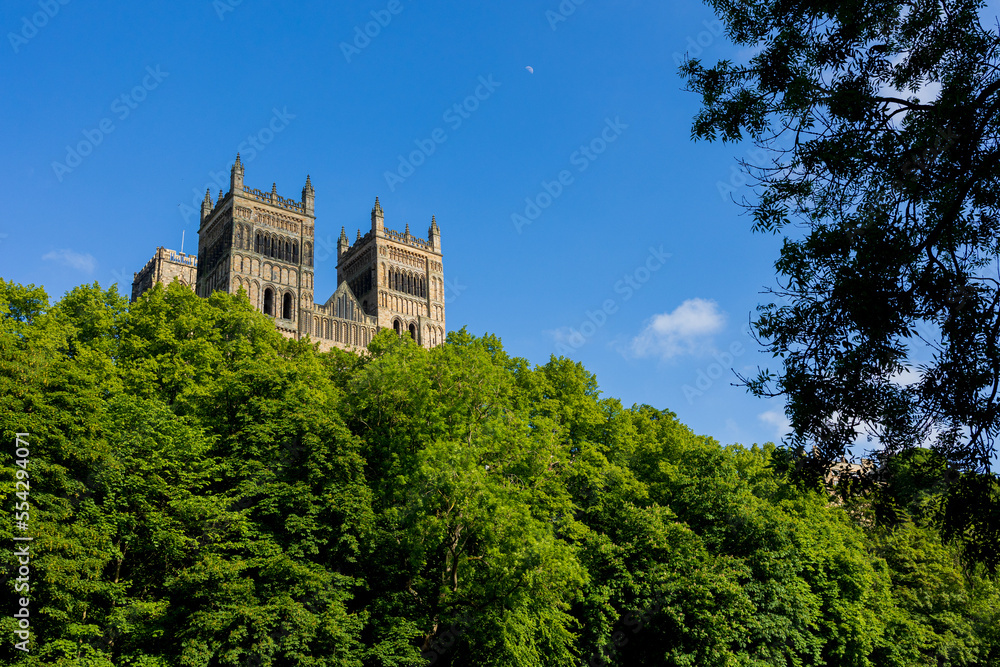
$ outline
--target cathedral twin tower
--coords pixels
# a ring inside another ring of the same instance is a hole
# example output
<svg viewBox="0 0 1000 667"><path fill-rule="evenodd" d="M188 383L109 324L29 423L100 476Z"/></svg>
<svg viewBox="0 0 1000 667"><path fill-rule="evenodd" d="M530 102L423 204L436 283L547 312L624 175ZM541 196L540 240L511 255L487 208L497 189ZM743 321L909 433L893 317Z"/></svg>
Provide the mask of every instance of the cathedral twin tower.
<svg viewBox="0 0 1000 667"><path fill-rule="evenodd" d="M273 318L280 333L291 338L309 338L325 350L334 347L356 349L365 347L380 328L391 328L400 334L407 333L424 348L442 344L445 333L444 290L440 230L433 216L426 240L411 236L408 223L403 233L386 228L382 208L377 198L371 213L371 229L351 245L342 226L337 249L337 290L324 304L314 303L315 192L308 176L299 201L279 196L274 185L269 193L244 186L244 168L238 154L231 171L230 191L213 202L208 191L202 204L197 258L161 248L143 269L134 276L132 300L154 284L176 278L193 287L199 296L206 297L218 289L235 294L242 288L255 308Z"/></svg>

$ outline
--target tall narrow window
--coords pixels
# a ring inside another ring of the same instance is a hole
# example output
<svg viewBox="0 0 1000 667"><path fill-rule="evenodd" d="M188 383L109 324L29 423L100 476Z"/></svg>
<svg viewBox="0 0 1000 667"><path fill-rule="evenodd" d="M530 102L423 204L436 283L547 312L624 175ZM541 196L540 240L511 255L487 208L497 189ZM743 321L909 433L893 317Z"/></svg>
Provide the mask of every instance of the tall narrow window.
<svg viewBox="0 0 1000 667"><path fill-rule="evenodd" d="M282 312L282 317L285 319L292 319L292 296L289 292L283 295Z"/></svg>
<svg viewBox="0 0 1000 667"><path fill-rule="evenodd" d="M267 315L274 316L274 292L269 286L264 293L264 313Z"/></svg>

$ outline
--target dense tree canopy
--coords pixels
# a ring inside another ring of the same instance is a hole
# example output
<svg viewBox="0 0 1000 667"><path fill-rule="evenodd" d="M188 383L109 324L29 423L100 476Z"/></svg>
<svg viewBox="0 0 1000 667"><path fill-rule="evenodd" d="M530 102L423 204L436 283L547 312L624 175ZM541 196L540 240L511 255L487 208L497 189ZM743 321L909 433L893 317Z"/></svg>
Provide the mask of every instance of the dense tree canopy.
<svg viewBox="0 0 1000 667"><path fill-rule="evenodd" d="M809 452L818 473L864 435L879 445L886 458L914 446L930 446L943 455L958 482L951 487L953 508L975 508L975 513L946 513L951 530L978 536L983 557L1000 564L1000 487L990 469L1000 425L1000 124L1000 46L996 17L981 20L982 0L854 0L831 2L816 0L709 0L727 27L729 37L755 54L745 63L722 61L708 68L695 59L681 67L691 89L702 95L703 107L693 124L695 138L732 141L751 139L770 151L773 162L745 165L756 179L756 196L745 201L758 231L784 233L774 302L762 306L755 327L764 346L780 360L781 368L745 380L756 394L785 396L796 449Z"/></svg>
<svg viewBox="0 0 1000 667"><path fill-rule="evenodd" d="M1000 593L995 579L976 566L962 567L963 541L944 542L926 518L941 491L914 462L897 461L891 502L869 499L838 507L824 491L799 488L780 473L787 456L773 446L725 446L691 432L669 412L602 397L593 374L564 357L536 367L506 354L497 338L453 331L445 345L429 351L386 331L373 340L368 354L319 353L306 341L288 341L242 297L218 293L204 300L180 285L157 287L133 304L95 285L77 288L51 307L43 291L0 281L0 471L4 515L13 517L18 469L30 474L28 530L0 521L0 540L11 546L15 535L31 535L29 653L12 649L16 620L7 612L0 620L5 664L168 667L477 665L512 667L576 665L986 665L1000 661ZM26 433L31 455L25 468L15 463L15 433ZM13 549L0 550L4 572L17 572ZM11 600L16 578L6 577L3 584Z"/></svg>

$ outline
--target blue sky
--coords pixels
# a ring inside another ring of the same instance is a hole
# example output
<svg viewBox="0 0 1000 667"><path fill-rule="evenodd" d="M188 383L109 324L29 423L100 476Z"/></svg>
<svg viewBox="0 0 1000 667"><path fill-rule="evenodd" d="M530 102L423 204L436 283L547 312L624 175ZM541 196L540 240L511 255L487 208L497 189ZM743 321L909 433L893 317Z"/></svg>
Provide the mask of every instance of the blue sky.
<svg viewBox="0 0 1000 667"><path fill-rule="evenodd" d="M781 402L753 398L736 386L730 369L749 373L770 361L744 332L765 286L773 285L779 239L751 234L749 220L728 196L749 194L735 168L749 147L691 142L689 129L700 100L684 90L675 62L687 49L710 60L739 57L707 6L694 1L657 3L556 0L488 4L375 0L353 3L204 0L161 3L5 0L0 11L5 159L0 164L0 276L45 286L54 299L80 283L97 281L129 292L132 277L161 245L196 250L197 208L208 184L216 196L238 149L242 151L248 185L298 199L308 173L316 190L317 236L333 250L341 227L366 230L376 194L384 205L386 226L424 236L433 214L441 227L448 289L447 327L500 335L508 351L538 364L563 351L595 373L605 395L672 410L697 432L744 444L775 440L785 431ZM335 251L316 267L316 297L321 301L336 288Z"/></svg>

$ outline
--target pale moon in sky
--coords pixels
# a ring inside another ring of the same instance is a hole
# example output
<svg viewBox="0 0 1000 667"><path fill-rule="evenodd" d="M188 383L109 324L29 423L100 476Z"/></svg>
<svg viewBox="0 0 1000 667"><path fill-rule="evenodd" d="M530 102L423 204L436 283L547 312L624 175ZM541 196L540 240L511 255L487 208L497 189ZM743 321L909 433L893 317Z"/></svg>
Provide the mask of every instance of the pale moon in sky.
<svg viewBox="0 0 1000 667"><path fill-rule="evenodd" d="M532 73L534 72L533 67L527 65L525 69L530 73Z"/></svg>

